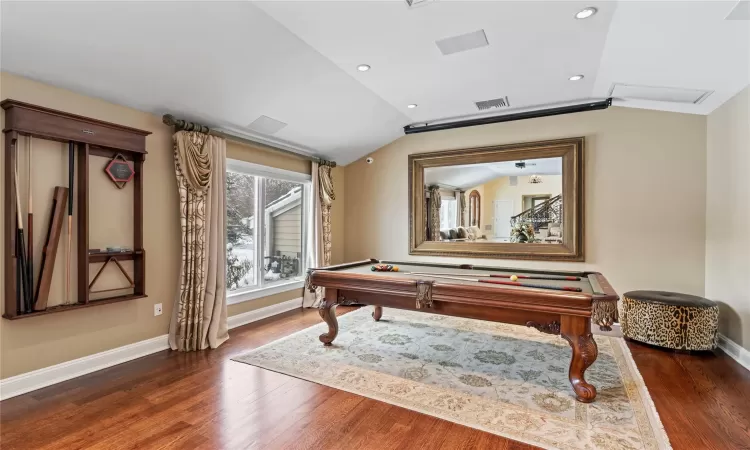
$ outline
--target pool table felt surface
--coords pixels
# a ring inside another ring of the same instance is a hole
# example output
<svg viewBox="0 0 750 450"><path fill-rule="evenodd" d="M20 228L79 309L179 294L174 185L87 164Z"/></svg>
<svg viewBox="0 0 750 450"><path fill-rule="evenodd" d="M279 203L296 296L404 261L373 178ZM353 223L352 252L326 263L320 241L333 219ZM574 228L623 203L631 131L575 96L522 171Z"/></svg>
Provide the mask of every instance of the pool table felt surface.
<svg viewBox="0 0 750 450"><path fill-rule="evenodd" d="M468 275L487 274L531 275L581 276L581 281L544 280L538 279L519 279L518 282L525 283L561 287L566 286L582 288L581 294L594 294L592 286L585 273L565 272L526 272L521 269L515 270L506 268L500 269L461 269L456 266L434 266L386 261L381 264L391 264L399 268L399 272L379 272L370 270L374 263L368 263L349 268L333 269L338 272L363 274L387 278L416 279L430 279L429 275L414 275L403 272L421 272ZM530 288L460 280L440 278L432 278L437 283L456 284L462 284L475 286L490 287L501 289L521 289L525 290ZM567 293L564 291L540 289L547 292ZM502 281L511 281L504 278L493 278Z"/></svg>

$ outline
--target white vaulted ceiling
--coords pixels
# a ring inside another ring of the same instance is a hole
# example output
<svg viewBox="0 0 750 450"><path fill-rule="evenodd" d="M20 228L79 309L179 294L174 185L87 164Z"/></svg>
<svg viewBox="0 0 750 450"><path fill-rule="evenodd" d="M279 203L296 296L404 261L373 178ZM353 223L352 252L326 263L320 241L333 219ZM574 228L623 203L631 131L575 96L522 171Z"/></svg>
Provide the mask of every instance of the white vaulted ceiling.
<svg viewBox="0 0 750 450"><path fill-rule="evenodd" d="M512 107L548 104L591 97L596 72L603 52L610 22L616 6L615 2L598 2L599 13L589 20L576 20L573 14L587 6L590 2L478 1L439 1L410 10L403 2L281 2L258 2L266 12L321 52L343 70L354 74L360 82L389 102L392 106L405 112L413 122L479 113L473 102L508 96ZM444 56L434 41L483 29L490 45ZM359 74L353 71L360 62L373 66L370 71ZM581 73L590 75L574 84L567 79ZM418 104L418 108L407 110L407 104Z"/></svg>
<svg viewBox="0 0 750 450"><path fill-rule="evenodd" d="M750 20L725 20L736 1L584 1L464 1L434 0L421 7L408 8L404 0L353 1L189 2L2 2L2 69L17 74L157 114L169 113L250 135L296 151L328 157L344 165L402 136L403 125L479 113L473 102L508 96L511 106L496 113L607 97L614 83L703 90L711 92L700 104L615 99L616 105L707 115L750 82ZM444 56L434 41L483 30L489 45ZM262 115L287 124L271 136L247 128ZM574 13L587 6L596 6L599 12L587 20L575 20ZM582 73L585 79L571 83L569 76ZM372 66L368 72L357 71L359 63Z"/></svg>
<svg viewBox="0 0 750 450"><path fill-rule="evenodd" d="M466 189L483 184L498 178L508 176L551 175L562 175L562 158L545 158L526 160L526 166L522 168L516 167L516 161L506 161L500 162L434 167L426 168L424 172L424 185L438 184L442 187L450 187L460 189Z"/></svg>
<svg viewBox="0 0 750 450"><path fill-rule="evenodd" d="M246 2L130 2L2 2L2 69L14 73L157 114L170 113L214 126L250 132L247 126L263 115L289 124L272 137L282 143L303 152L325 156L347 163L399 137L408 118L253 5Z"/></svg>

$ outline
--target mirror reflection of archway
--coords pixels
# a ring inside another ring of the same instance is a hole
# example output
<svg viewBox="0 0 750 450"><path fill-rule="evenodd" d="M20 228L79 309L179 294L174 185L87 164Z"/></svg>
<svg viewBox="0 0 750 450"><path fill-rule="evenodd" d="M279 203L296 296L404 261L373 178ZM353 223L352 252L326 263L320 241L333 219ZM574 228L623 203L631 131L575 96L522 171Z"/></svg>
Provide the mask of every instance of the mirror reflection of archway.
<svg viewBox="0 0 750 450"><path fill-rule="evenodd" d="M481 200L479 192L477 190L473 190L469 196L469 226L475 226L480 227L481 205Z"/></svg>

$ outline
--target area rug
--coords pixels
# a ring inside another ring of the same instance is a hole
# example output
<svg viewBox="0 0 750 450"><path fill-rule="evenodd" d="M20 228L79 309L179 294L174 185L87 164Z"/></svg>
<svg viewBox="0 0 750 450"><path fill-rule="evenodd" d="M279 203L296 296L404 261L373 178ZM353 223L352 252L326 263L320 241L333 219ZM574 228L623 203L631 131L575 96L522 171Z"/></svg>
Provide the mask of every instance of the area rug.
<svg viewBox="0 0 750 450"><path fill-rule="evenodd" d="M371 308L363 308L339 317L339 334L331 347L324 347L317 337L328 328L322 323L256 349L235 360L389 403L522 442L550 449L595 449L600 450L667 449L671 447L642 379L622 338L598 336L599 358L586 372L586 379L597 387L598 395L594 403L584 404L576 401L568 380L567 371L571 356L570 346L562 338L519 326L385 308L380 323L371 318Z"/></svg>

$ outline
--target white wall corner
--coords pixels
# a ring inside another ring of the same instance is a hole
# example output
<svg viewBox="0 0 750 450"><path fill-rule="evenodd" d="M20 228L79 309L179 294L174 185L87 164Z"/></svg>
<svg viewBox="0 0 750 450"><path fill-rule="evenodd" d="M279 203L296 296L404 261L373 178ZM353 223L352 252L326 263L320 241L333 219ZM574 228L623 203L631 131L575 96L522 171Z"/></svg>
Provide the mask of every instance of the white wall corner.
<svg viewBox="0 0 750 450"><path fill-rule="evenodd" d="M0 380L0 400L4 400L113 366L161 351L169 349L168 335L162 335L153 338L109 350L15 376ZM228 329L234 328L302 307L302 297L233 316L228 318Z"/></svg>
<svg viewBox="0 0 750 450"><path fill-rule="evenodd" d="M735 360L741 365L750 371L750 351L749 351L722 334L718 334L718 346L728 355Z"/></svg>

